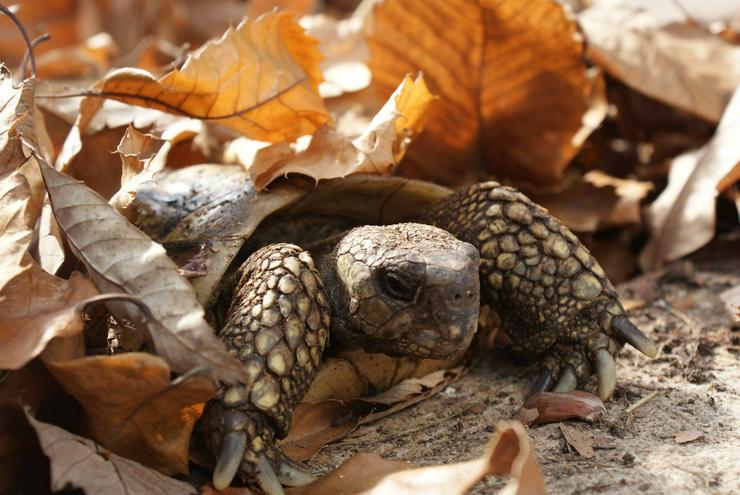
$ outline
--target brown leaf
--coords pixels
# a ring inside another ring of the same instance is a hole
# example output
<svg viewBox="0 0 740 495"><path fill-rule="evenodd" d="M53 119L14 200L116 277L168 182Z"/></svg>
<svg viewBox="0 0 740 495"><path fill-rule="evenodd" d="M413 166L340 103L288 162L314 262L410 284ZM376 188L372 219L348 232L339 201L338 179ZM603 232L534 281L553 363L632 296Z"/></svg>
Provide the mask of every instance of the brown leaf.
<svg viewBox="0 0 740 495"><path fill-rule="evenodd" d="M159 493L165 493L174 495L197 494L197 490L188 484L168 477L135 462L107 451L91 440L74 435L56 426L41 422L26 413L27 422L35 429L40 446L50 461L51 491L65 490L71 487L80 488L88 494L133 495Z"/></svg>
<svg viewBox="0 0 740 495"><path fill-rule="evenodd" d="M22 141L25 134L33 132L33 103L34 81L26 80L19 87L15 87L10 73L5 67L0 65L0 289L10 280L22 271L28 263L26 257L34 226L42 208L44 194L40 175L35 160L24 148Z"/></svg>
<svg viewBox="0 0 740 495"><path fill-rule="evenodd" d="M303 402L295 409L289 434L286 438L280 441L280 445L284 452L292 459L296 461L301 461L309 459L325 445L344 437L358 426L362 417L369 415L374 408L371 404L361 401L343 401L327 399L316 402Z"/></svg>
<svg viewBox="0 0 740 495"><path fill-rule="evenodd" d="M79 401L85 412L86 428L92 439L116 454L129 458L169 475L188 473L188 450L193 427L202 412L203 404L215 396L215 388L209 380L197 376L170 381L170 367L160 358L146 353L127 353L114 356L96 356L62 362L46 362L49 369L69 393Z"/></svg>
<svg viewBox="0 0 740 495"><path fill-rule="evenodd" d="M497 425L497 431L483 457L471 461L438 466L418 467L403 461L383 459L373 454L357 454L333 472L309 485L288 490L287 495L309 495L329 493L376 495L461 495L468 492L476 483L488 475L509 475L511 479L500 493L510 495L537 495L545 493L544 479L537 464L525 430L519 422L502 422Z"/></svg>
<svg viewBox="0 0 740 495"><path fill-rule="evenodd" d="M288 13L270 13L255 20L245 19L235 28L229 28L220 39L209 42L192 54L181 69L176 69L157 80L153 75L140 69L126 68L112 71L91 88L91 92L100 96L180 115L217 122L253 139L274 142L295 139L299 136L309 134L328 121L329 117L317 92L321 76L318 66L320 58L315 41L308 37Z"/></svg>
<svg viewBox="0 0 740 495"><path fill-rule="evenodd" d="M19 369L32 359L40 354L51 340L56 337L64 337L79 334L84 328L80 302L97 294L94 284L75 271L69 281L61 279L47 273L32 261L29 256L24 271L10 281L0 292L0 312L4 316L0 323L0 369Z"/></svg>
<svg viewBox="0 0 740 495"><path fill-rule="evenodd" d="M364 353L361 357L355 353L350 360L343 360L351 366L336 365L342 361L336 360L333 366L322 367L308 392L306 397L316 397L338 388L339 393L349 395L344 401L328 398L301 403L295 411L291 428L288 435L281 443L283 450L293 459L299 461L309 459L322 447L328 443L342 438L359 426L387 416L427 398L438 392L461 376L468 369L462 365L451 369L438 369L450 367L452 362L424 360L413 365L410 359L396 359L381 355ZM374 396L355 398L366 392L370 385L384 391ZM352 383L352 387L329 387L328 382ZM377 378L386 384L371 384ZM387 374L393 374L394 378L387 378ZM426 373L420 378L413 377Z"/></svg>
<svg viewBox="0 0 740 495"><path fill-rule="evenodd" d="M200 366L207 366L210 376L229 382L243 380L246 376L242 363L230 355L204 319L204 310L200 305L190 284L178 273L176 265L168 258L163 248L137 229L111 207L104 199L84 185L44 164L40 163L49 196L58 222L75 254L84 262L95 284L104 292L125 292L146 301L152 316L144 318L139 309L122 303L109 303L108 307L119 319L124 318L138 323L149 331L159 355L167 361L175 372L185 372Z"/></svg>
<svg viewBox="0 0 740 495"><path fill-rule="evenodd" d="M620 227L632 224L640 224L641 218L640 203L653 188L653 184L632 179L622 179L610 176L598 170L594 170L573 179L563 190L554 192L533 190L529 195L533 200L547 208L551 214L563 222L571 229L578 232L594 232L600 229L612 227Z"/></svg>
<svg viewBox="0 0 740 495"><path fill-rule="evenodd" d="M740 148L737 144L737 136L740 131L740 88L734 94L724 113L713 138L701 149L688 152L673 160L666 188L650 206L648 215L651 237L640 256L640 264L646 271L658 268L667 261L671 261L702 247L711 240L715 232L717 185L740 161Z"/></svg>
<svg viewBox="0 0 740 495"><path fill-rule="evenodd" d="M573 427L561 423L559 426L563 436L569 445L575 449L579 454L581 456L585 458L592 458L596 455L593 449L593 439L590 434L585 433Z"/></svg>
<svg viewBox="0 0 740 495"><path fill-rule="evenodd" d="M341 177L354 173L388 174L403 156L409 143L421 130L426 120L427 111L434 98L427 88L423 77L419 75L415 81L407 75L361 135L352 139L328 127L320 128L308 142L301 142L292 147L284 144L259 150L249 165L249 171L256 188L260 190L278 177L291 173L301 173L317 180Z"/></svg>
<svg viewBox="0 0 740 495"><path fill-rule="evenodd" d="M531 418L530 424L535 425L562 421L571 418L578 418L588 421L592 421L606 412L603 402L595 395L580 390L569 393L540 392L528 398L522 408L528 410L533 409L537 411L537 416L532 418L532 413L524 413L526 418Z"/></svg>
<svg viewBox="0 0 740 495"><path fill-rule="evenodd" d="M165 142L152 135L141 133L129 125L116 150L121 160L121 189L112 196L109 202L118 211L124 214L131 220L135 220L137 213L134 209L130 207L137 191L145 182L153 181L155 174L161 171L165 165L166 151L162 149ZM165 151L160 157L160 150Z"/></svg>
<svg viewBox="0 0 740 495"><path fill-rule="evenodd" d="M675 434L675 442L679 444L687 443L692 442L701 438L704 436L703 432L696 430L689 430L687 431L680 431Z"/></svg>
<svg viewBox="0 0 740 495"><path fill-rule="evenodd" d="M583 59L583 48L576 24L555 0L521 2L516 0L488 1L464 0L452 4L443 0L427 1L386 0L376 10L369 23L370 66L374 84L382 94L389 94L404 74L422 71L433 93L440 95L440 101L431 111L427 128L411 148L407 160L401 165L402 174L454 185L475 181L479 166L488 172L516 180L544 184L559 182L566 167L592 129L602 120L606 110L601 79L589 73Z"/></svg>
<svg viewBox="0 0 740 495"><path fill-rule="evenodd" d="M727 42L701 25L690 21L667 24L641 5L616 5L603 3L590 8L577 15L587 41L587 56L615 77L623 81L628 85L654 98L701 116L706 119L717 122L740 80L740 47ZM684 17L685 11L681 10L679 16Z"/></svg>

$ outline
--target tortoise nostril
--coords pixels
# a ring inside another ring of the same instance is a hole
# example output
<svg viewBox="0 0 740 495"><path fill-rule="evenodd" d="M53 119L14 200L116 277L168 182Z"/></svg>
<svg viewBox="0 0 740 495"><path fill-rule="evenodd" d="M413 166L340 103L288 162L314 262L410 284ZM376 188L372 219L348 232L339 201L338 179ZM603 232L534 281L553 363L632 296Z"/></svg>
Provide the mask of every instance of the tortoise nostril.
<svg viewBox="0 0 740 495"><path fill-rule="evenodd" d="M455 293L453 297L454 300L457 301L462 297L460 293Z"/></svg>

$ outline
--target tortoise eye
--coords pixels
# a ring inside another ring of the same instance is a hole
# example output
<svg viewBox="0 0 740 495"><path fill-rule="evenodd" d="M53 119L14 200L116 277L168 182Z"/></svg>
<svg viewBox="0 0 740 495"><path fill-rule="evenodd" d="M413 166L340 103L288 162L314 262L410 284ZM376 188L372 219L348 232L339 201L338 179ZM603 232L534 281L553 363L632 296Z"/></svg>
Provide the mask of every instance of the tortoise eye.
<svg viewBox="0 0 740 495"><path fill-rule="evenodd" d="M387 270L382 273L381 278L385 291L391 296L400 300L409 302L413 301L416 295L418 287L417 283L400 273L395 271Z"/></svg>

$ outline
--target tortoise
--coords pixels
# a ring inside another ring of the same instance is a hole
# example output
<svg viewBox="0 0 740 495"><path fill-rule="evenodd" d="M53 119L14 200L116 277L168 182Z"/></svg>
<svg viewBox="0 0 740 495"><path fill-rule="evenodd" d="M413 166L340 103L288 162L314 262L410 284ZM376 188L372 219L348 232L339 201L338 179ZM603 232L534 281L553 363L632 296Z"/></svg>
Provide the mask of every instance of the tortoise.
<svg viewBox="0 0 740 495"><path fill-rule="evenodd" d="M443 359L464 353L474 336L481 303L489 305L499 314L500 326L517 351L539 358L542 370L532 390L570 392L595 372L599 397L609 399L616 385L615 357L625 342L653 358L658 349L629 319L602 267L569 229L521 192L490 180L456 191L426 182L395 177L355 176L315 183L299 178L284 179L268 191L257 193L241 166L201 165L172 172L155 187L140 190L137 196L141 227L176 256L189 252L182 247L208 242L212 254L206 276L192 281L220 338L244 364L254 384L225 386L204 411L203 426L206 443L217 457L212 482L219 489L229 486L237 475L271 495L283 493L282 486L309 483L312 475L282 453L276 442L288 433L292 412L307 391L324 356L333 348L357 347L390 355Z"/></svg>

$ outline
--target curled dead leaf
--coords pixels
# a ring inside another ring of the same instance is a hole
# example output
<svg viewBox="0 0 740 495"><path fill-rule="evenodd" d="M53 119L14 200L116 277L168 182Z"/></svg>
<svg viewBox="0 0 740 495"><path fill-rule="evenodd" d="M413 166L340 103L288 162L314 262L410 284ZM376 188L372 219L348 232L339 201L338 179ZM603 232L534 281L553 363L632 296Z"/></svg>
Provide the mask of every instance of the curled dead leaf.
<svg viewBox="0 0 740 495"><path fill-rule="evenodd" d="M644 270L652 270L702 247L711 240L715 232L717 186L721 180L740 163L740 148L736 138L740 130L740 87L738 87L724 112L713 138L702 148L681 155L673 160L666 188L649 207L648 216L651 237L640 256L640 264Z"/></svg>
<svg viewBox="0 0 740 495"><path fill-rule="evenodd" d="M467 366L459 366L449 369L451 362L423 360L414 365L410 359L395 359L383 355L358 352L362 355L354 355L351 360L344 359L350 366L325 366L320 369L317 377L306 395L307 398L320 397L335 390L341 393L350 394L344 401L326 397L320 400L306 400L297 407L288 436L281 442L281 446L287 455L297 461L309 459L324 445L344 437L360 425L369 423L408 407L435 394L457 379L467 370ZM357 398L376 385L384 392L370 396ZM350 383L347 387L330 387L329 382Z"/></svg>
<svg viewBox="0 0 740 495"><path fill-rule="evenodd" d="M141 69L127 68L111 71L89 90L96 95L180 115L216 122L251 138L271 142L293 140L302 135L309 134L328 121L329 117L317 92L321 76L318 65L320 57L315 41L307 36L289 13L273 13L254 19L245 19L235 28L229 28L221 38L207 43L191 55L181 69L176 69L159 79Z"/></svg>
<svg viewBox="0 0 740 495"><path fill-rule="evenodd" d="M32 359L40 354L53 338L71 336L81 333L84 327L81 311L82 307L79 303L98 293L91 281L74 271L69 281L64 280L47 273L32 261L29 256L27 260L28 264L23 271L0 290L0 313L3 317L0 321L0 369L19 369Z"/></svg>
<svg viewBox="0 0 740 495"><path fill-rule="evenodd" d="M428 126L409 151L409 155L401 167L404 175L429 179L440 183L457 185L474 181L480 170L515 180L543 184L559 183L566 167L588 135L602 120L606 111L601 78L588 71L583 59L583 47L575 21L568 16L558 2L551 0L524 2L509 0L495 2L468 0L451 3L443 0L427 1L386 0L378 6L368 23L373 85L384 95L389 94L404 74L422 71L433 92L441 97L430 113Z"/></svg>
<svg viewBox="0 0 740 495"><path fill-rule="evenodd" d="M292 488L286 492L290 495L315 495L327 493L341 493L345 495L461 495L468 492L476 483L488 475L508 475L511 479L499 493L510 495L541 495L545 493L544 479L538 466L526 432L520 423L510 421L498 423L496 433L490 443L486 453L480 458L470 461L453 464L425 467L418 467L407 462L383 459L373 454L357 454L334 471L313 483L302 487Z"/></svg>
<svg viewBox="0 0 740 495"><path fill-rule="evenodd" d="M278 177L291 173L301 173L317 180L341 177L354 173L388 174L404 155L408 144L423 128L430 105L435 98L428 90L424 79L421 75L414 80L407 75L361 135L352 139L329 127L320 128L311 138L290 146L285 143L257 151L252 160L242 159L242 163L246 163L256 188L260 190Z"/></svg>
<svg viewBox="0 0 740 495"><path fill-rule="evenodd" d="M516 417L527 425L543 424L562 421L566 419L576 418L588 421L592 421L604 414L606 410L601 399L594 395L583 391L576 391L569 393L540 392L529 397Z"/></svg>
<svg viewBox="0 0 740 495"><path fill-rule="evenodd" d="M719 120L740 79L740 47L728 42L699 24L687 19L682 22L665 23L652 13L649 5L604 2L596 4L578 14L578 20L588 42L587 56L612 75L634 88L652 97L715 122ZM686 16L683 8L676 3L675 7L681 17Z"/></svg>
<svg viewBox="0 0 740 495"><path fill-rule="evenodd" d="M140 327L148 330L159 355L165 359L175 372L186 372L197 367L206 366L210 376L229 382L244 380L246 376L242 363L228 353L204 318L204 310L200 305L190 284L178 273L176 265L168 258L164 249L132 225L96 193L77 181L55 170L44 162L39 162L55 216L73 251L85 264L93 280L101 291L124 292L145 300L151 314L145 317L138 309L123 303L109 303L108 307L119 319L123 318L139 323Z"/></svg>
<svg viewBox="0 0 740 495"><path fill-rule="evenodd" d="M165 165L164 154L158 155L165 142L152 135L141 133L129 125L117 148L121 161L121 187L109 201L118 211L124 213L130 219L135 219L136 211L129 209L137 190L144 184L154 179L155 174L163 169Z"/></svg>
<svg viewBox="0 0 740 495"><path fill-rule="evenodd" d="M190 485L166 476L133 461L107 451L91 440L74 435L56 426L39 421L26 412L26 420L33 427L42 450L49 459L51 486L52 491L64 490L70 487L80 488L86 493L100 493L122 495L141 495L155 493L165 493L175 495L187 495L199 493L196 489Z"/></svg>
<svg viewBox="0 0 740 495"><path fill-rule="evenodd" d="M67 361L47 361L48 368L69 393L79 401L85 413L85 427L91 438L110 451L141 463L167 475L188 474L188 452L192 430L202 411L203 404L215 396L216 391L212 383L205 378L196 376L183 376L171 382L169 365L159 357L143 353L127 353L114 356L95 356Z"/></svg>

